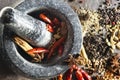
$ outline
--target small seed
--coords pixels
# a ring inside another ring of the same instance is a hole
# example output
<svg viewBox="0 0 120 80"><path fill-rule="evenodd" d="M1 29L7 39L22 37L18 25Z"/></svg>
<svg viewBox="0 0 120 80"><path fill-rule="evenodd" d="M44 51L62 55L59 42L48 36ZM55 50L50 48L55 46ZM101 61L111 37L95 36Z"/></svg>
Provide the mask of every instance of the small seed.
<svg viewBox="0 0 120 80"><path fill-rule="evenodd" d="M119 41L116 45L117 48L120 49L120 43Z"/></svg>
<svg viewBox="0 0 120 80"><path fill-rule="evenodd" d="M57 34L56 35L55 33L54 38L59 39L61 36Z"/></svg>

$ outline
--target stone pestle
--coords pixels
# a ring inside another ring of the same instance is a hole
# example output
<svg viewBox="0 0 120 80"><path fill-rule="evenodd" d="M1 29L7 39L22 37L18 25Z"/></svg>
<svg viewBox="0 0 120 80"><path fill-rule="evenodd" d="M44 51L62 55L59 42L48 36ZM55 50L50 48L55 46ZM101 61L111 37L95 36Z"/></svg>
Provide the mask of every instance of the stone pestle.
<svg viewBox="0 0 120 80"><path fill-rule="evenodd" d="M6 28L11 30L16 34L30 43L31 45L39 47L45 47L50 43L52 35L46 28L46 24L45 23L30 16L24 13L14 9L10 7L6 7L4 8L0 11L0 13L1 23L5 26L3 27L7 27Z"/></svg>

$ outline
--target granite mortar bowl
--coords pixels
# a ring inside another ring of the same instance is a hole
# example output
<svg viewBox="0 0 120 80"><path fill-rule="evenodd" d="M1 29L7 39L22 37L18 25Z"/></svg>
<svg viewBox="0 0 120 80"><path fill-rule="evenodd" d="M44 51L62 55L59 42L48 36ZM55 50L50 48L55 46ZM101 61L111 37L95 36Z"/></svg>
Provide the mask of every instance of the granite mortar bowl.
<svg viewBox="0 0 120 80"><path fill-rule="evenodd" d="M30 15L35 12L37 11L48 10L48 11L56 16L66 23L68 31L67 40L66 39L63 55L60 57L56 57L47 62L39 64L37 63L33 63L29 61L23 56L21 55L22 51L16 46L11 37L12 33L13 32L4 27L1 27L2 33L1 35L0 33L1 44L0 42L1 47L0 49L2 52L0 53L2 57L10 68L15 72L18 74L31 78L38 79L44 79L53 77L58 75L59 74L64 72L69 68L67 64L64 64L64 59L66 59L68 54L78 54L80 51L82 43L82 34L81 25L78 17L76 13L72 10L68 4L63 2L64 1L52 0L25 0L14 8L25 13L26 15L26 13Z"/></svg>

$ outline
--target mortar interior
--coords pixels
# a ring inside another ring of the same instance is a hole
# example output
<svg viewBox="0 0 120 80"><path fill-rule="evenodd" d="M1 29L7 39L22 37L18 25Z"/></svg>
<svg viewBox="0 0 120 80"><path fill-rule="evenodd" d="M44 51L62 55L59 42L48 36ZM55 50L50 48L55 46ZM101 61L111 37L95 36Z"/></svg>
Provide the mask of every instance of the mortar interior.
<svg viewBox="0 0 120 80"><path fill-rule="evenodd" d="M72 35L73 31L73 30L67 18L61 13L57 10L50 8L49 8L43 7L45 8L36 9L28 12L27 14L33 17L34 18L38 19L39 20L40 20L39 15L41 13L47 12L50 13L50 17L52 15L56 17L60 20L64 22L65 22L65 25L66 23L68 33L67 34L67 38L64 44L64 50L62 56L55 55L51 57L53 58L48 59L50 60L45 59L41 61L43 62L37 63L43 65L44 66L48 66L56 64L57 62L62 60L63 62L63 57L64 59L67 55L68 54L70 53L70 50L72 46L72 40L70 39L73 39L73 33ZM25 59L31 62L31 60L32 58L28 56L25 52L26 51L24 51L18 46L16 46L17 49L21 56Z"/></svg>

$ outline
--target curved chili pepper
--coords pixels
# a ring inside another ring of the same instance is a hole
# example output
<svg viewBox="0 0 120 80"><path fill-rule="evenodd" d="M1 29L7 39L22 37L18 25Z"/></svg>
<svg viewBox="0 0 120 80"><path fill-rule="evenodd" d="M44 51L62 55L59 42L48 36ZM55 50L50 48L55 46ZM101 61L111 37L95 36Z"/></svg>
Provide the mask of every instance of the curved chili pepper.
<svg viewBox="0 0 120 80"><path fill-rule="evenodd" d="M60 46L59 46L58 50L58 54L61 56L63 52L63 45L62 45Z"/></svg>
<svg viewBox="0 0 120 80"><path fill-rule="evenodd" d="M38 16L43 20L43 21L52 25L53 24L51 20L46 16L42 13Z"/></svg>
<svg viewBox="0 0 120 80"><path fill-rule="evenodd" d="M53 44L53 45L50 49L50 51L48 55L48 60L50 58L52 54L55 50L57 48L65 41L65 37L67 36L64 36L61 38Z"/></svg>
<svg viewBox="0 0 120 80"><path fill-rule="evenodd" d="M49 51L47 49L43 48L34 48L27 51L28 54L35 54L44 53L48 53Z"/></svg>
<svg viewBox="0 0 120 80"><path fill-rule="evenodd" d="M79 70L82 74L84 79L87 80L92 80L91 76L88 75L88 73L81 69Z"/></svg>
<svg viewBox="0 0 120 80"><path fill-rule="evenodd" d="M54 32L54 31L51 25L47 24L46 26L48 31L50 32Z"/></svg>
<svg viewBox="0 0 120 80"><path fill-rule="evenodd" d="M72 76L73 68L70 68L70 70L69 68L65 74L65 79L63 80L72 80Z"/></svg>
<svg viewBox="0 0 120 80"><path fill-rule="evenodd" d="M83 76L80 70L78 69L75 73L75 74L77 78L77 80L84 80Z"/></svg>

